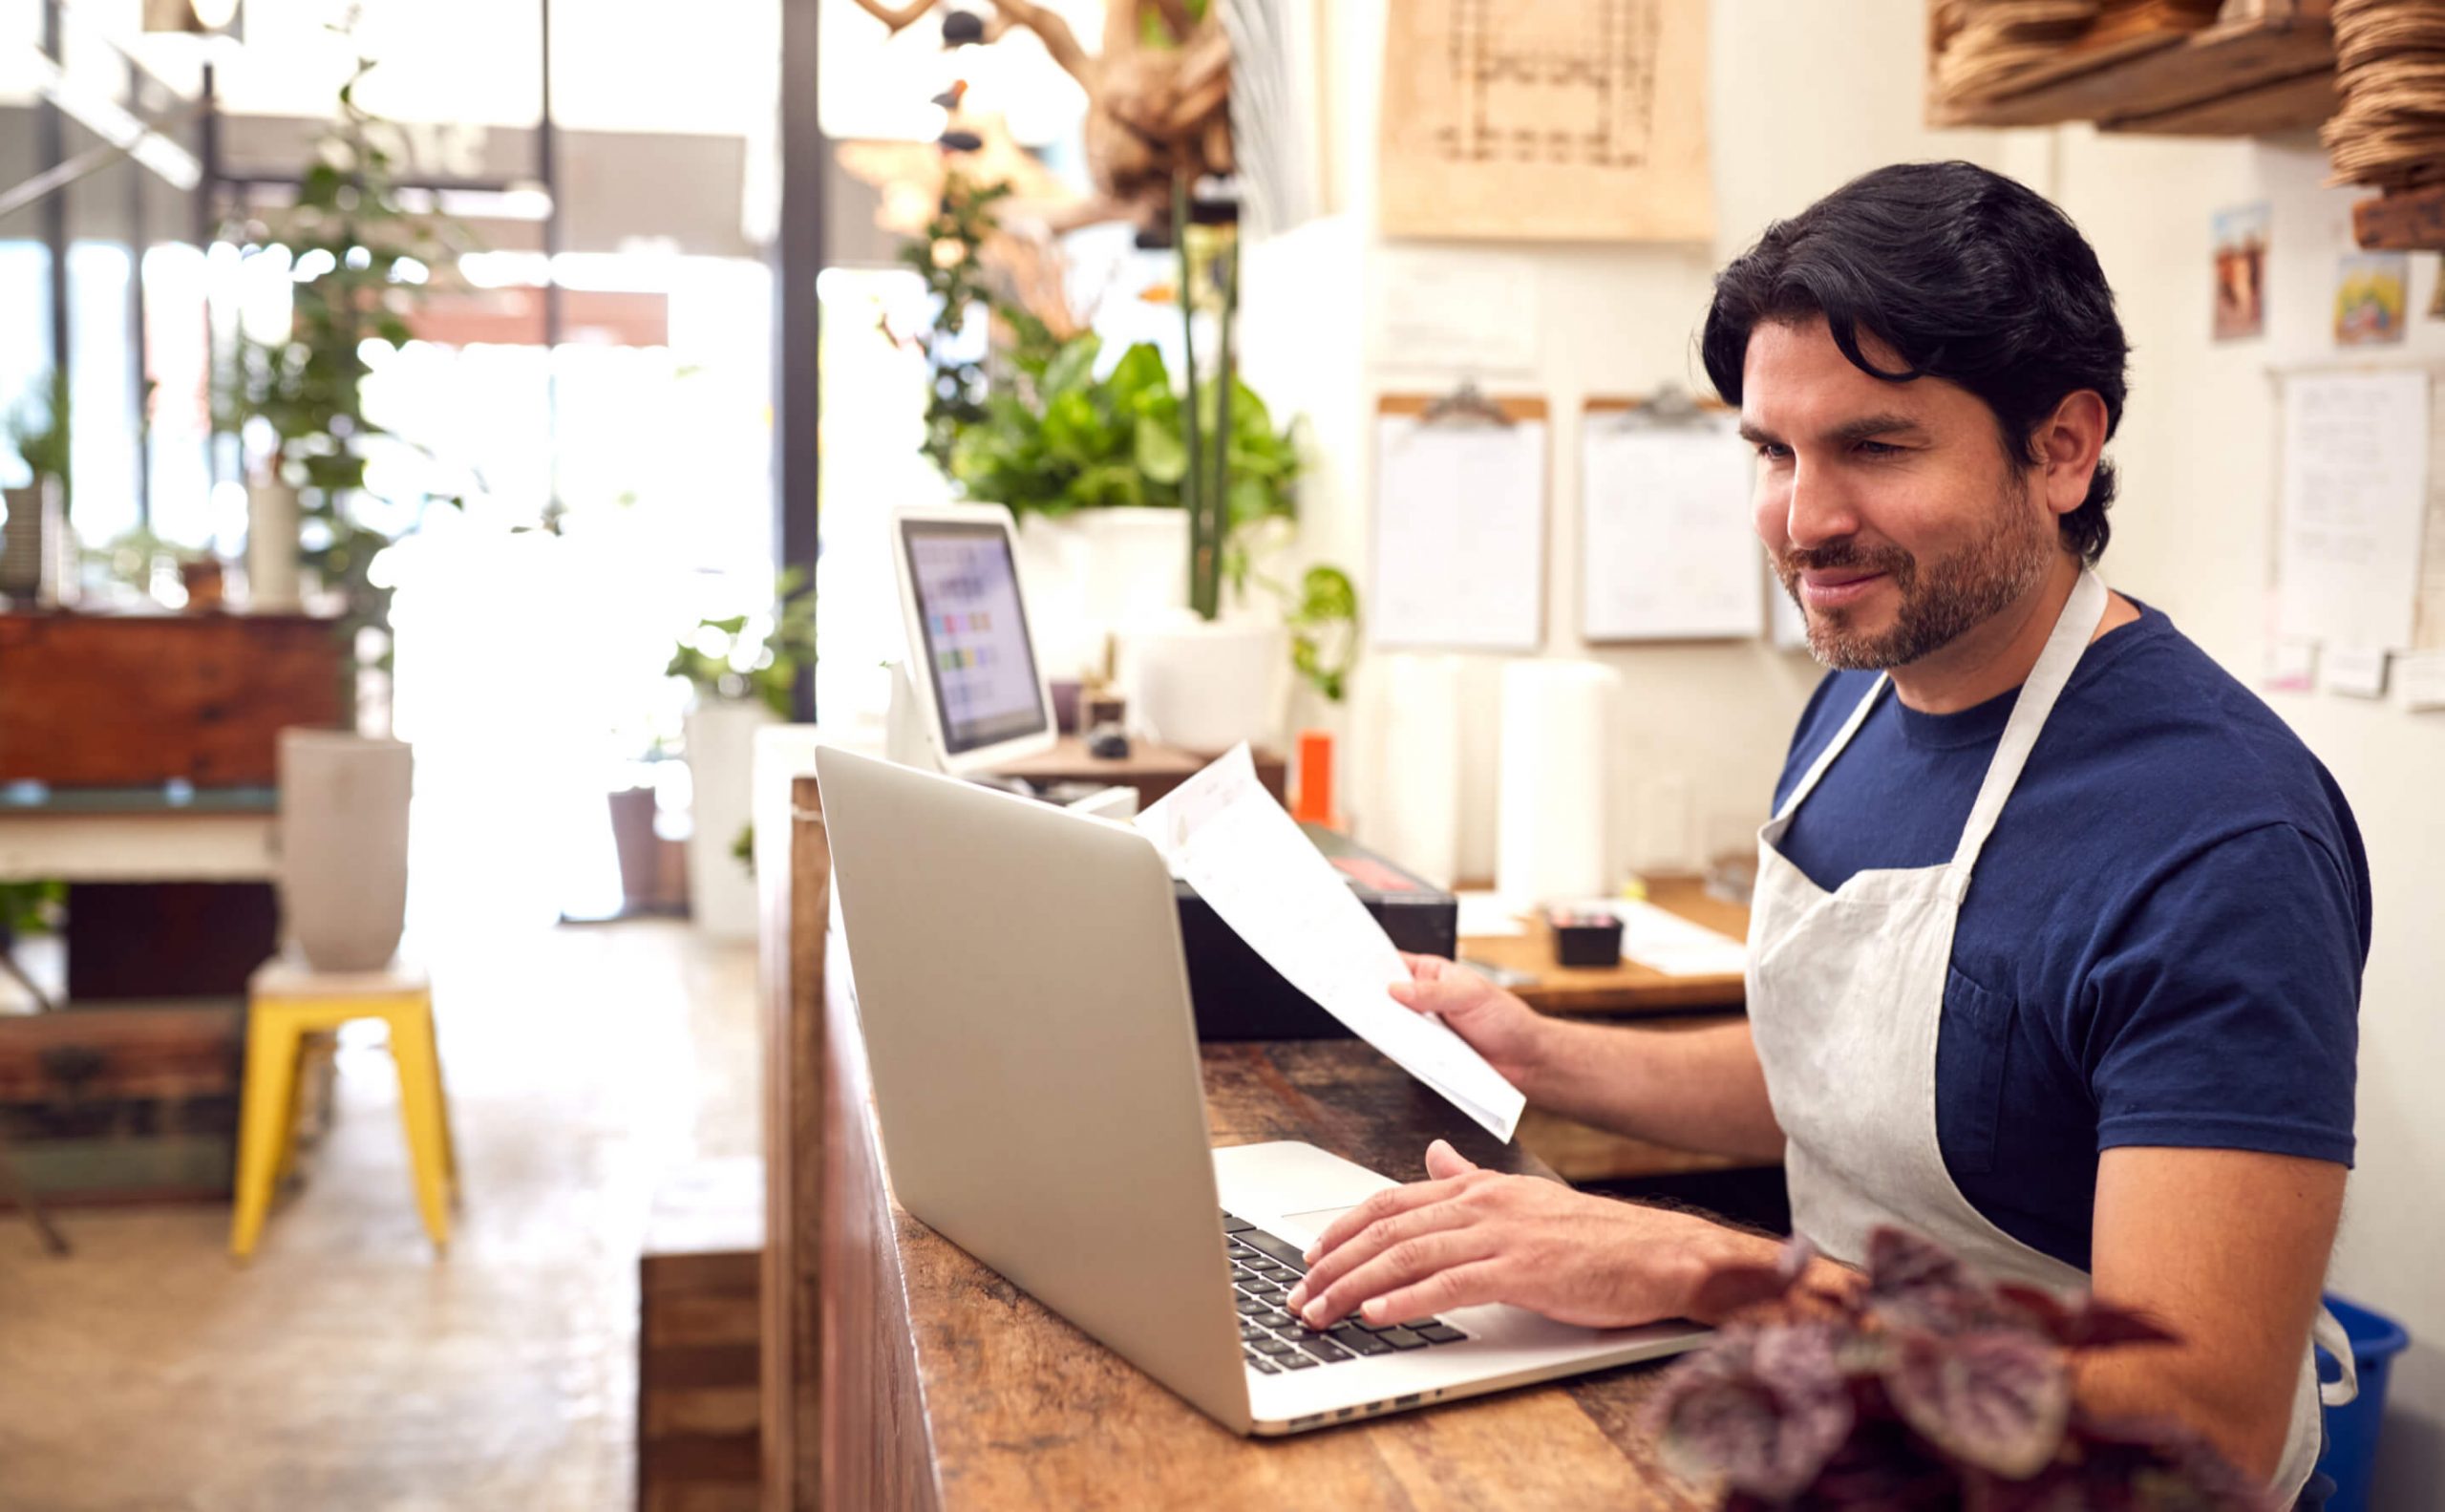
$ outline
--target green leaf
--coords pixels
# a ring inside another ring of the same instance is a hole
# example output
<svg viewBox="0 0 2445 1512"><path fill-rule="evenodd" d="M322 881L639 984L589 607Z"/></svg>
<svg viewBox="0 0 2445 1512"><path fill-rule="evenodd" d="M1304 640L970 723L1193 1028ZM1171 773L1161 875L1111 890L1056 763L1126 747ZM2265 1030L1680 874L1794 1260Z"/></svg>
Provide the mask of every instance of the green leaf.
<svg viewBox="0 0 2445 1512"><path fill-rule="evenodd" d="M1042 383L1043 391L1049 402L1057 397L1064 398L1078 394L1090 383L1094 366L1101 348L1100 339L1089 332L1077 338L1063 348L1045 367Z"/></svg>
<svg viewBox="0 0 2445 1512"><path fill-rule="evenodd" d="M1171 398L1170 377L1160 349L1151 343L1133 344L1124 353L1106 381L1106 388L1119 400L1136 405L1151 394Z"/></svg>
<svg viewBox="0 0 2445 1512"><path fill-rule="evenodd" d="M1135 422L1134 459L1137 467L1154 481L1176 485L1186 476L1188 457L1184 441L1177 423L1168 423L1141 414Z"/></svg>

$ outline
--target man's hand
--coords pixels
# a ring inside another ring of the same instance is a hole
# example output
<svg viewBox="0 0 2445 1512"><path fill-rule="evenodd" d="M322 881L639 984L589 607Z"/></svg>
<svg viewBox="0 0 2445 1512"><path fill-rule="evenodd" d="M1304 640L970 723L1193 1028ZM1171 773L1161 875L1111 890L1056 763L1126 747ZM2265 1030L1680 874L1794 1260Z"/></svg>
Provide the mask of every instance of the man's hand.
<svg viewBox="0 0 2445 1512"><path fill-rule="evenodd" d="M1785 1142L1774 1117L1748 1024L1742 1019L1695 1029L1633 1028L1547 1016L1477 973L1443 958L1403 954L1412 980L1389 989L1396 1003L1440 1018L1539 1108L1628 1137L1683 1149L1762 1161L1781 1160Z"/></svg>
<svg viewBox="0 0 2445 1512"><path fill-rule="evenodd" d="M1438 1139L1426 1152L1429 1180L1380 1193L1335 1220L1311 1252L1308 1277L1286 1299L1288 1308L1318 1328L1357 1312L1372 1323L1420 1318L1463 1307L1499 1302L1521 1306L1560 1321L1592 1327L1627 1326L1691 1314L1702 1280L1722 1264L1774 1264L1775 1244L1685 1214L1581 1194L1552 1181L1485 1172Z"/></svg>
<svg viewBox="0 0 2445 1512"><path fill-rule="evenodd" d="M1486 978L1445 958L1403 952L1401 957L1411 973L1411 982L1392 985L1390 991L1394 1000L1414 1011L1438 1017L1512 1083L1524 1089L1542 1062L1544 1018L1516 995L1489 982Z"/></svg>

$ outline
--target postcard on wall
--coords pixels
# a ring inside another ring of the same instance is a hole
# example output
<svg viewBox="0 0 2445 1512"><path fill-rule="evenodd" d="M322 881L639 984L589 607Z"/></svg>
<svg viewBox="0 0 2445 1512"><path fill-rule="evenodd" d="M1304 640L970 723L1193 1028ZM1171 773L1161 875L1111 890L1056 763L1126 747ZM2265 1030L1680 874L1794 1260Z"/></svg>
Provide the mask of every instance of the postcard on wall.
<svg viewBox="0 0 2445 1512"><path fill-rule="evenodd" d="M2339 262L2333 310L2334 337L2339 346L2392 344L2403 341L2409 312L2409 255L2399 252L2345 254Z"/></svg>
<svg viewBox="0 0 2445 1512"><path fill-rule="evenodd" d="M2264 330L2264 292L2270 208L2266 202L2217 212L2213 218L2214 238L2213 283L2213 338L2221 342L2260 336Z"/></svg>

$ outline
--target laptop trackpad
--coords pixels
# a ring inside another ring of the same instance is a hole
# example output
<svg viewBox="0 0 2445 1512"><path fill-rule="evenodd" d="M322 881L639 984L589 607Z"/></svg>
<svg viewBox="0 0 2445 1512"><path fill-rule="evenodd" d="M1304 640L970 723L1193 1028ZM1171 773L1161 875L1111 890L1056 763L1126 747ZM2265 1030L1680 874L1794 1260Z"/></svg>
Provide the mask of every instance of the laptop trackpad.
<svg viewBox="0 0 2445 1512"><path fill-rule="evenodd" d="M1350 1210L1350 1206L1340 1206L1282 1215L1284 1225L1314 1238L1320 1238L1330 1225L1343 1214Z"/></svg>

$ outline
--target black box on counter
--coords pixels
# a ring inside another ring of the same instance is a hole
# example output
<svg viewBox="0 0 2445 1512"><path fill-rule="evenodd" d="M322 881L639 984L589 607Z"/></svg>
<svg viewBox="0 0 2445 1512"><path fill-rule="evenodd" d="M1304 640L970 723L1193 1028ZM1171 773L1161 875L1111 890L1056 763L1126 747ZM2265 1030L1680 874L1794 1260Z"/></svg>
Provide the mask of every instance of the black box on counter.
<svg viewBox="0 0 2445 1512"><path fill-rule="evenodd" d="M1341 1023L1283 978L1230 928L1188 884L1175 880L1182 942L1200 1039L1215 1041L1350 1037ZM1302 824L1302 830L1334 866L1400 950L1451 957L1457 948L1457 904L1454 896L1360 846L1344 836L1316 824Z"/></svg>

